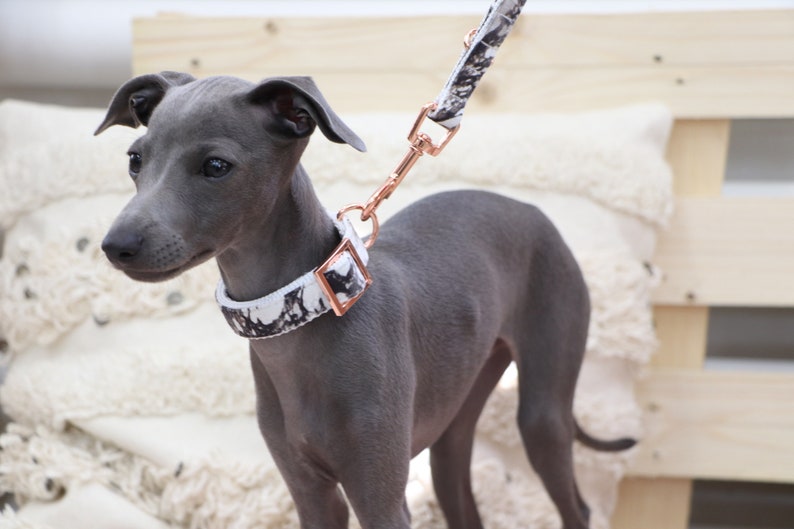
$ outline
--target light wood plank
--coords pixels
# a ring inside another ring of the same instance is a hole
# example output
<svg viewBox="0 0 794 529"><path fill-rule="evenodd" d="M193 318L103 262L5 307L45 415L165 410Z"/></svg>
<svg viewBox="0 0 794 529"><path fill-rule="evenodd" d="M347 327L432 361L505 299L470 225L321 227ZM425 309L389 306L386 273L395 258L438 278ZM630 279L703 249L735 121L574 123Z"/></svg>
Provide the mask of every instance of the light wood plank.
<svg viewBox="0 0 794 529"><path fill-rule="evenodd" d="M679 47L680 53L669 52L668 57L701 57L689 60L648 61L648 50L636 51L638 39L658 34L656 24L652 32L632 15L585 18L553 16L531 17L505 44L494 67L489 71L471 104L472 111L507 112L571 111L651 100L664 101L678 117L778 117L794 115L794 97L791 90L794 74L793 36L781 43L780 31L771 32L769 40L739 40L729 29L755 35L761 30L751 22L758 15L766 24L772 15L750 12L746 21L729 16L719 24L722 38L698 38L711 24L700 27L686 14L664 26L658 32L669 45ZM254 80L273 75L309 75L323 79L323 88L342 111L411 109L435 97L459 57L461 35L477 21L471 17L283 19L194 19L186 16L136 20L134 28L134 72L139 73L171 69L191 72L200 77L225 73ZM591 66L572 65L565 57L585 56L595 49ZM622 47L630 56L601 49L587 38ZM534 63L553 49L568 49L568 55L549 57L541 64ZM739 59L731 61L730 43L741 42ZM792 16L784 11L772 25L776 27ZM559 24L570 28L566 33L553 30Z"/></svg>
<svg viewBox="0 0 794 529"><path fill-rule="evenodd" d="M794 374L750 372L705 372L657 369L638 385L637 392L640 404L646 411L646 433L630 470L631 475L649 477L669 477L790 482L794 481Z"/></svg>
<svg viewBox="0 0 794 529"><path fill-rule="evenodd" d="M663 478L653 479L635 477L624 479L620 485L618 502L612 518L612 529L685 529L688 525L690 509L692 485L691 480Z"/></svg>
<svg viewBox="0 0 794 529"><path fill-rule="evenodd" d="M274 72L278 74L361 73L375 75L386 72L431 72L435 70L447 72L453 67L463 48L462 40L467 31L478 24L478 17L429 17L277 18L210 18L179 16L160 16L152 18L140 18L133 21L133 65L136 72L155 71L167 64L191 70L201 76L219 73L238 72L240 76L254 80Z"/></svg>
<svg viewBox="0 0 794 529"><path fill-rule="evenodd" d="M674 190L677 196L720 196L724 177L730 129L730 120L687 120L677 119L674 125L668 145L667 158L674 172ZM706 353L709 313L708 306L658 306L654 308L654 316L660 347L651 360L651 366L658 367L698 369L702 367ZM687 293L686 301L693 304L696 300L695 293Z"/></svg>
<svg viewBox="0 0 794 529"><path fill-rule="evenodd" d="M727 160L730 131L730 120L725 119L705 120L685 120L679 119L674 122L667 148L667 159L671 166L674 176L674 191L677 196L713 197L721 194Z"/></svg>
<svg viewBox="0 0 794 529"><path fill-rule="evenodd" d="M481 84L488 92L487 102L480 100L476 91L473 107L482 111L505 112L576 111L650 101L663 101L677 117L692 118L728 117L740 118L761 117L782 117L794 115L794 96L791 89L794 84L794 64L734 67L703 65L664 70L650 67L580 68L545 68L533 70L506 70L497 65L487 75ZM746 97L750 92L755 97Z"/></svg>
<svg viewBox="0 0 794 529"><path fill-rule="evenodd" d="M654 320L659 343L659 347L651 359L650 364L653 368L681 368L700 369L703 365L706 353L709 316L708 307L656 306L654 310Z"/></svg>
<svg viewBox="0 0 794 529"><path fill-rule="evenodd" d="M655 262L663 271L664 277L661 285L653 293L654 303L670 305L753 306L794 306L794 282L791 278L794 260L794 198L679 198L676 203L676 212L669 227L658 242Z"/></svg>
<svg viewBox="0 0 794 529"><path fill-rule="evenodd" d="M676 119L668 145L667 158L674 173L674 193L680 197L716 197L720 195L724 178L730 131L730 121L726 119L714 120L688 120ZM621 484L621 493L616 520L618 525L626 528L655 527L670 529L684 529L688 526L693 482L690 475L682 478L660 479L630 478ZM705 361L710 310L708 306L655 306L654 319L660 346L650 363L651 368L678 368L691 369L693 373L701 369ZM647 449L649 445L643 444L642 449ZM695 300L687 298L688 303Z"/></svg>
<svg viewBox="0 0 794 529"><path fill-rule="evenodd" d="M671 66L711 64L776 64L794 61L794 10L767 10L763 11L660 12L646 13L560 15L534 15L521 17L511 37L518 41L505 50L505 61L510 65L539 67L563 65L583 67L605 67L623 65L653 65L660 68Z"/></svg>
<svg viewBox="0 0 794 529"><path fill-rule="evenodd" d="M563 69L546 69L534 71L504 71L495 66L486 76L468 103L467 111L504 113L571 112L656 101L665 103L675 116L685 118L732 117L739 118L776 118L794 116L794 98L791 87L794 76L794 66L775 66L737 69L698 67L671 73L648 69L597 69L578 71ZM436 98L455 62L433 71L411 72L353 72L313 70L295 64L288 68L277 70L271 68L253 69L232 64L222 69L184 67L182 63L163 61L139 67L135 71L144 73L165 70L186 71L198 77L213 75L232 75L255 81L266 77L282 75L310 75L315 78L336 109L343 112L399 111L410 110ZM754 98L746 98L747 93L754 93Z"/></svg>
<svg viewBox="0 0 794 529"><path fill-rule="evenodd" d="M192 59L200 58L207 68L289 69L296 64L315 71L416 71L450 67L447 61L460 53L463 35L479 23L479 16L366 17L207 18L172 15L134 20L134 61L137 66L166 58L189 65ZM794 10L736 11L558 15L523 14L500 51L499 64L514 69L527 69L567 67L591 67L652 66L660 70L678 66L715 65L774 65L794 62Z"/></svg>

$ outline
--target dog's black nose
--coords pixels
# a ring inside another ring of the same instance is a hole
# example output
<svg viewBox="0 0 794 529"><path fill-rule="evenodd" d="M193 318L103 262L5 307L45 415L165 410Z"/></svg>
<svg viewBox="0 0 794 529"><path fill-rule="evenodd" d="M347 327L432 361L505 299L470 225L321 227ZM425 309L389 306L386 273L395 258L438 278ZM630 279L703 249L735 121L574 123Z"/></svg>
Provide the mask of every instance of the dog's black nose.
<svg viewBox="0 0 794 529"><path fill-rule="evenodd" d="M143 244L143 237L138 234L129 232L110 232L104 239L101 246L106 255L111 262L128 262L134 258L139 252Z"/></svg>

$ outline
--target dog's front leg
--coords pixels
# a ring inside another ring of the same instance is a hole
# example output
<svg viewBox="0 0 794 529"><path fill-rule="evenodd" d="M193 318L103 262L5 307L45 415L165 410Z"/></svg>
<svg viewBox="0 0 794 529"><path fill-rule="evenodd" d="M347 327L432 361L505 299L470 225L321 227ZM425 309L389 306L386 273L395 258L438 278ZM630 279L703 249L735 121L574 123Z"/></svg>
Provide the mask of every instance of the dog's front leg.
<svg viewBox="0 0 794 529"><path fill-rule="evenodd" d="M284 418L277 393L269 375L256 354L251 351L251 362L255 380L257 399L257 417L263 436L295 503L302 529L348 529L349 509L336 482L291 446L287 439Z"/></svg>
<svg viewBox="0 0 794 529"><path fill-rule="evenodd" d="M327 431L326 445L314 447L296 440L288 433L289 422L300 418L285 416L278 392L269 373L256 353L252 351L251 362L257 391L257 412L260 428L273 458L277 465L295 503L302 529L348 529L349 508L337 484L342 487L359 520L362 529L410 529L410 517L405 500L411 453L411 411L398 404L411 399L393 397L387 401L379 400L368 410L346 408L338 412L347 419L344 424ZM312 454L324 454L316 458Z"/></svg>
<svg viewBox="0 0 794 529"><path fill-rule="evenodd" d="M357 461L347 466L341 474L340 478L347 497L363 529L410 529L410 515L405 498L405 490L407 486L410 462L410 451L408 441L403 449L401 442L393 443L402 430L394 429L389 432L391 437L388 441L375 432L369 432L369 439L356 447Z"/></svg>

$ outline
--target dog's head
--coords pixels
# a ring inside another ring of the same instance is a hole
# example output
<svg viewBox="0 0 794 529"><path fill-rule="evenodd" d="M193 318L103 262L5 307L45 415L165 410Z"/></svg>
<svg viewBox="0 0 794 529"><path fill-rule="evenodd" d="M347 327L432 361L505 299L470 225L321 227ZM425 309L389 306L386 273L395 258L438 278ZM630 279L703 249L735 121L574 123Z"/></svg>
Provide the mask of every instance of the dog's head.
<svg viewBox="0 0 794 529"><path fill-rule="evenodd" d="M310 77L282 77L266 79L258 84L231 77L215 77L198 80L184 73L165 72L136 77L124 84L114 96L96 135L114 125L133 127L147 126L147 132L129 148L129 172L138 192L116 219L103 242L103 249L111 262L132 278L145 281L165 280L224 251L245 228L244 224L266 219L281 195L290 191L288 183L315 128L319 128L330 141L349 144L360 151L366 150L363 141L351 131L332 110Z"/></svg>

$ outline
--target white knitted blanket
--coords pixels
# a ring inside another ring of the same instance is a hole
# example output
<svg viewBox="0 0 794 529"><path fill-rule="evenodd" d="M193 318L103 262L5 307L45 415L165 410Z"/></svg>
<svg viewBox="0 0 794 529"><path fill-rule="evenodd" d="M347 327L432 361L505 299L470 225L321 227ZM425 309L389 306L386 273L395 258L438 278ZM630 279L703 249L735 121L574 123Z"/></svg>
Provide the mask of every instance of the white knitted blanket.
<svg viewBox="0 0 794 529"><path fill-rule="evenodd" d="M14 491L23 509L0 514L0 528L118 528L297 529L297 519L288 494L255 428L253 390L246 343L227 328L212 298L218 271L211 262L164 284L137 284L107 265L98 244L113 217L132 193L123 153L140 131L117 128L96 139L90 135L104 114L98 109L69 109L7 101L0 104L0 228L7 229L0 265L0 335L8 342L8 375L0 390L0 403L16 423L0 439L0 490ZM440 158L421 160L401 188L384 205L385 214L436 190L466 187L486 188L538 204L555 222L577 255L591 291L593 313L586 361L578 387L574 411L585 428L600 437L642 436L641 415L633 395L633 381L655 348L648 294L658 277L651 261L657 229L665 224L671 209L671 176L663 157L672 117L659 105L643 105L581 114L467 117L459 134ZM524 457L514 422L516 401L515 374L509 370L491 398L480 422L473 470L475 491L484 522L491 529L558 529L557 514ZM368 143L368 155L315 138L303 161L328 209L365 199L393 168L407 147L402 135L413 119L406 115L348 115L347 123ZM601 454L576 445L577 477L593 513L592 528L606 529L629 454ZM407 492L415 529L442 529L444 525L433 496L426 457L415 459Z"/></svg>

